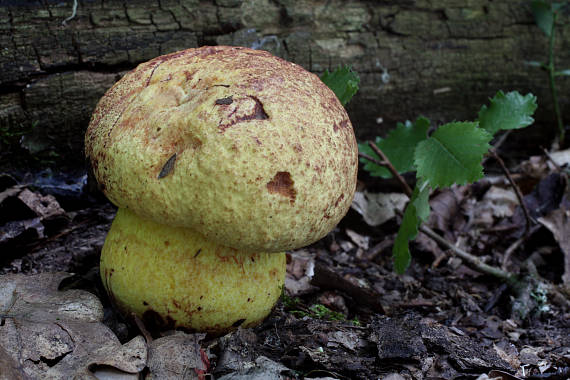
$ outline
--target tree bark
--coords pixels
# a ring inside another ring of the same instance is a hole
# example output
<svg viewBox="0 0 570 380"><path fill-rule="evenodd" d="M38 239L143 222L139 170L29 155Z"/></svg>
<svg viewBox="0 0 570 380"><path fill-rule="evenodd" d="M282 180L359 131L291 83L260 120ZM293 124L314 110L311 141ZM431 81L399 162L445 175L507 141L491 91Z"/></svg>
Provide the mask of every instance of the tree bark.
<svg viewBox="0 0 570 380"><path fill-rule="evenodd" d="M65 22L73 13L73 1L44 1L5 1L0 5L0 170L35 163L74 167L82 164L83 134L99 97L126 71L155 56L192 47L217 44L240 45L264 49L317 73L350 63L361 78L360 91L348 107L359 140L381 135L401 121L424 115L436 123L476 118L479 107L500 89L534 93L539 99L538 126L526 133L534 143L537 135L547 142L556 134L546 73L526 65L524 61L541 61L547 58L547 39L534 24L527 1L453 0L430 1L242 0L79 1L74 17ZM559 69L570 68L570 29L567 14L559 18L555 48L556 64ZM570 78L559 77L558 84L563 120L570 120Z"/></svg>

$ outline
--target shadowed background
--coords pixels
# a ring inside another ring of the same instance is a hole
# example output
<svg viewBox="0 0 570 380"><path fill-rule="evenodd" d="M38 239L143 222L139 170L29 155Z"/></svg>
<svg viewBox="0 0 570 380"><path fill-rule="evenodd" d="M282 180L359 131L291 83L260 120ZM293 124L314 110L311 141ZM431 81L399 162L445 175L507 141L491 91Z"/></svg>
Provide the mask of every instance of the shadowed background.
<svg viewBox="0 0 570 380"><path fill-rule="evenodd" d="M137 64L162 54L203 45L238 45L267 50L318 74L342 64L351 64L361 77L360 91L347 107L359 141L383 134L398 122L424 115L436 123L475 118L480 106L500 89L534 93L538 98L537 125L510 138L510 145L518 144L518 153L549 142L554 135L552 105L545 72L525 65L524 61L542 61L546 59L547 39L534 24L528 1L455 0L429 1L251 0L173 1L79 1L74 18L62 23L73 14L74 1L46 1L1 1L0 6L0 170L15 172L32 167L41 168L49 166L65 171L83 168L83 135L97 101L112 84ZM568 14L559 17L555 50L558 69L570 68L570 26ZM561 77L558 82L563 120L570 120L570 78Z"/></svg>

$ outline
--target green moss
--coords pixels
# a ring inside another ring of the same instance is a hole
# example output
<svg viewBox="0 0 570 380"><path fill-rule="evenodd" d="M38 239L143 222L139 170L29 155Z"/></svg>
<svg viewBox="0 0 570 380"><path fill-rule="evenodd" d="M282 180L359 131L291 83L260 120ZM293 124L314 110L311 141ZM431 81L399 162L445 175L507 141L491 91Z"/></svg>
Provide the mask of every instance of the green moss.
<svg viewBox="0 0 570 380"><path fill-rule="evenodd" d="M359 326L360 324L359 320L356 318L349 320L341 313L334 311L319 303L314 304L307 308L303 305L301 300L297 297L291 297L282 292L281 300L286 310L292 314L300 318L307 317L317 319L332 321L350 322L354 325Z"/></svg>

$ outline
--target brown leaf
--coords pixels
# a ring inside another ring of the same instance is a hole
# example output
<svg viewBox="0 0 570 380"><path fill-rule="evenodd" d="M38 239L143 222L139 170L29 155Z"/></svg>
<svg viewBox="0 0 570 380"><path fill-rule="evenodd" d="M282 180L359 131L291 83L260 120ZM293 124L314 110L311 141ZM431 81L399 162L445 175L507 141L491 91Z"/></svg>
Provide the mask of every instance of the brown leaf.
<svg viewBox="0 0 570 380"><path fill-rule="evenodd" d="M371 226L378 226L393 218L395 215L395 210L403 211L408 200L407 196L401 193L370 193L366 191L362 192L358 191L355 194L351 207L363 216L364 221Z"/></svg>
<svg viewBox="0 0 570 380"><path fill-rule="evenodd" d="M294 251L288 254L287 269L285 280L285 289L288 295L293 297L305 294L311 293L317 288L310 284L312 278L314 274L314 255L308 251L301 248L300 250Z"/></svg>
<svg viewBox="0 0 570 380"><path fill-rule="evenodd" d="M149 351L148 367L152 378L168 380L174 380L182 378L187 379L198 379L198 371L206 371L206 364L202 361L201 348L199 343L205 336L205 334L189 334L178 332L173 335L162 337L155 340L150 344Z"/></svg>
<svg viewBox="0 0 570 380"><path fill-rule="evenodd" d="M10 354L0 346L0 380L25 380L26 376L23 370L21 369L16 360L10 356Z"/></svg>
<svg viewBox="0 0 570 380"><path fill-rule="evenodd" d="M39 217L45 218L51 216L64 214L65 212L60 206L54 196L50 195L42 196L41 194L33 192L28 189L24 189L19 193L18 198L27 206Z"/></svg>
<svg viewBox="0 0 570 380"><path fill-rule="evenodd" d="M570 210L558 209L553 211L544 217L538 218L538 221L549 230L550 230L564 255L564 273L562 276L562 280L566 288L570 290Z"/></svg>
<svg viewBox="0 0 570 380"><path fill-rule="evenodd" d="M103 308L97 297L90 293L80 290L59 291L58 288L62 280L70 275L66 273L45 273L33 276L19 275L0 275L0 313L4 322L0 326L0 345L29 378L40 379L94 378L92 370L99 366L108 366L127 373L138 373L144 368L146 360L146 347L144 341L140 336L123 345L119 341L113 332L101 322L103 318Z"/></svg>
<svg viewBox="0 0 570 380"><path fill-rule="evenodd" d="M464 221L461 212L461 204L464 198L463 187L453 187L442 191L430 200L431 211L428 223L432 228L437 229L445 233L456 230L460 230Z"/></svg>
<svg viewBox="0 0 570 380"><path fill-rule="evenodd" d="M370 237L361 235L350 229L346 229L345 231L347 235L358 247L364 249L362 250L366 250L370 247L369 246Z"/></svg>

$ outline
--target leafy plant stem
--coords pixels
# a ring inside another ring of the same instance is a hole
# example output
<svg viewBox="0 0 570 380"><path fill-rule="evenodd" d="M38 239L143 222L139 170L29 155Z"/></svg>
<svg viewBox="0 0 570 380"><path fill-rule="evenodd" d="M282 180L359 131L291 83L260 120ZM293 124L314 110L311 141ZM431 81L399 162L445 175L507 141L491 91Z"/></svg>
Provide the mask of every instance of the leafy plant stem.
<svg viewBox="0 0 570 380"><path fill-rule="evenodd" d="M554 54L555 29L557 14L559 13L555 12L553 14L553 20L551 28L551 33L549 38L549 42L548 63L546 67L548 73L550 90L553 99L554 111L559 131L559 143L561 147L564 146L565 135L565 131L562 119L555 82Z"/></svg>
<svg viewBox="0 0 570 380"><path fill-rule="evenodd" d="M367 143L370 147L378 156L382 158L381 163L375 162L379 165L386 167L397 180L400 184L406 195L411 198L412 194L412 190L405 180L398 172L387 157L378 146L371 141L367 141Z"/></svg>
<svg viewBox="0 0 570 380"><path fill-rule="evenodd" d="M477 257L472 255L456 246L446 239L438 234L426 225L420 224L418 228L419 230L440 244L453 251L458 256L465 260L482 273L486 273L496 277L504 281L511 286L516 286L519 282L518 277L514 274L504 270L486 264ZM383 152L370 141L369 140L368 144L375 147L374 151L381 157L383 158L382 165L388 168L394 176L396 178L400 178L399 182L407 184L403 178L391 164L389 159L385 156ZM407 195L411 198L411 193Z"/></svg>
<svg viewBox="0 0 570 380"><path fill-rule="evenodd" d="M426 225L420 225L419 230L440 244L449 249L456 255L463 259L480 272L488 274L498 278L504 281L508 284L512 286L516 285L519 281L518 277L514 274L484 263L478 257L474 256L458 247L453 244L438 234Z"/></svg>
<svg viewBox="0 0 570 380"><path fill-rule="evenodd" d="M531 216L527 207L525 203L520 189L512 177L510 172L502 159L498 154L495 149L490 149L490 153L494 159L498 162L501 168L505 174L510 184L514 190L525 217L526 222L525 227L525 231L524 236L528 237L529 235L531 225L535 222Z"/></svg>

